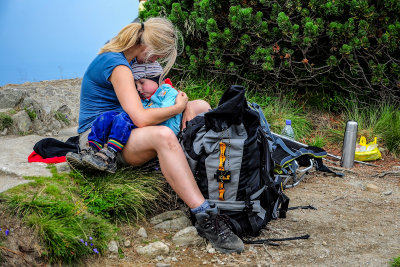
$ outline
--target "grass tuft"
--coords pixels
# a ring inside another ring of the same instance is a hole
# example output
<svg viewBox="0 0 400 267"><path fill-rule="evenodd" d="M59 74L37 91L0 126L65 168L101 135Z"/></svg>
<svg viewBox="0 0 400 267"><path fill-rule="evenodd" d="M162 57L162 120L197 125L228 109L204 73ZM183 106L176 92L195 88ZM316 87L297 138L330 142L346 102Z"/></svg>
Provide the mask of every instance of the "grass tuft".
<svg viewBox="0 0 400 267"><path fill-rule="evenodd" d="M393 267L400 267L400 255L399 257L393 258L390 262L390 266Z"/></svg>
<svg viewBox="0 0 400 267"><path fill-rule="evenodd" d="M137 170L126 169L113 174L88 174L84 176L75 172L75 181L79 184L80 192L84 205L88 211L94 214L110 220L117 223L122 222L135 223L150 213L156 211L155 207L163 207L162 203L167 203L168 196L165 192L166 184L165 180L159 172L145 172Z"/></svg>

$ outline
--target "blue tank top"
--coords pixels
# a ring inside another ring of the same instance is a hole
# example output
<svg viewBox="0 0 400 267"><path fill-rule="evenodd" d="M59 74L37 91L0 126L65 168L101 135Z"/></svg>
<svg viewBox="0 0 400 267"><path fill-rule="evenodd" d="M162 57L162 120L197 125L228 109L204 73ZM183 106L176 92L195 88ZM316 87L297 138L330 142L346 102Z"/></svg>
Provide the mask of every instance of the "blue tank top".
<svg viewBox="0 0 400 267"><path fill-rule="evenodd" d="M123 110L119 102L111 82L108 80L116 66L123 65L130 67L129 63L122 52L106 52L98 55L92 62L84 74L81 87L80 101L79 122L78 133L82 133L89 129L96 118L101 114L107 111L113 111L122 112Z"/></svg>

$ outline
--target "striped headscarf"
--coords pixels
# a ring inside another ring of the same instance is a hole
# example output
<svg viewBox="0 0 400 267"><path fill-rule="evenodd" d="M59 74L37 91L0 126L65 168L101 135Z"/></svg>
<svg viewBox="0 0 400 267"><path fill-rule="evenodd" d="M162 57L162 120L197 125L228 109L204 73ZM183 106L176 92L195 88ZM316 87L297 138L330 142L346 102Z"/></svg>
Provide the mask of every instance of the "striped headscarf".
<svg viewBox="0 0 400 267"><path fill-rule="evenodd" d="M135 62L132 66L133 73L135 81L144 78L152 80L158 83L159 83L159 78L163 71L162 66L156 61L152 63L139 63Z"/></svg>

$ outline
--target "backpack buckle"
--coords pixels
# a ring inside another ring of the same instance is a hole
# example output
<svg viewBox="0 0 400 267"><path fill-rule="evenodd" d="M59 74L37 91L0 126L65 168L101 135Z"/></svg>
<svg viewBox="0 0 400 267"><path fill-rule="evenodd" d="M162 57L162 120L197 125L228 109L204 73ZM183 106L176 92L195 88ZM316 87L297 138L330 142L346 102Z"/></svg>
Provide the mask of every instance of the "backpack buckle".
<svg viewBox="0 0 400 267"><path fill-rule="evenodd" d="M214 177L217 181L222 182L230 182L231 180L231 173L230 171L222 170L217 170L215 174L214 173Z"/></svg>
<svg viewBox="0 0 400 267"><path fill-rule="evenodd" d="M253 211L253 206L254 202L250 201L245 201L245 206L243 210L243 212L244 212L248 213Z"/></svg>

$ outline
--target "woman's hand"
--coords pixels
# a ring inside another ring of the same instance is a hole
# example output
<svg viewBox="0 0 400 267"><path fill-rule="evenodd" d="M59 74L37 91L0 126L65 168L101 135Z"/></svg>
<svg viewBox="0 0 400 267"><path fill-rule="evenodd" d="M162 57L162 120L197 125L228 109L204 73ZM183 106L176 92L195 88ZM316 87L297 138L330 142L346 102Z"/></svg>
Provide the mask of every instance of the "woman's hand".
<svg viewBox="0 0 400 267"><path fill-rule="evenodd" d="M179 110L178 114L184 111L186 107L188 102L188 98L185 92L179 91L178 90L178 94L175 101L175 105L177 106Z"/></svg>

